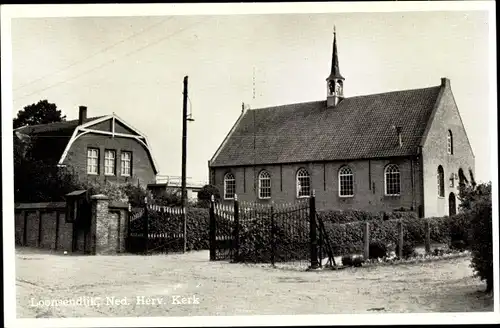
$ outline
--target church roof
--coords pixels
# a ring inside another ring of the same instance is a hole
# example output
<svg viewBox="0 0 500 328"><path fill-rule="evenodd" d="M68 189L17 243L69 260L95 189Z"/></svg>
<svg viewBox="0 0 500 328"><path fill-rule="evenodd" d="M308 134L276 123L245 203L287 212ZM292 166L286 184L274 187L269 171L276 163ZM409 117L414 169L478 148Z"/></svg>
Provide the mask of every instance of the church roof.
<svg viewBox="0 0 500 328"><path fill-rule="evenodd" d="M441 89L444 85L438 86L345 98L335 107L327 108L326 101L307 102L245 111L235 125L210 162L210 167L266 164L293 163L319 161L348 160L405 156L417 154L420 143ZM401 128L402 146L400 145L396 126Z"/></svg>

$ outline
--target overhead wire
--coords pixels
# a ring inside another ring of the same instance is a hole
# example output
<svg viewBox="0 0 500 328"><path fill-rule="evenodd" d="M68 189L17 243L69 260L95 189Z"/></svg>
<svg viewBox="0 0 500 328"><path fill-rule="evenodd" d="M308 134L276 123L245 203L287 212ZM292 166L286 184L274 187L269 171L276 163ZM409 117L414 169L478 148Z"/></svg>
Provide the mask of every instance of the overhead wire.
<svg viewBox="0 0 500 328"><path fill-rule="evenodd" d="M159 39L153 42L149 43L142 47L136 49L121 56L112 59L107 61L102 64L91 69L85 71L73 77L56 83L48 86L44 88L27 94L20 97L17 97L17 101L39 93L60 85L69 82L78 78L94 71L102 68L117 61L117 60L134 54L157 44L174 36L175 35L187 30L199 24L208 19L204 19L204 20L194 23L183 29L175 32Z"/></svg>
<svg viewBox="0 0 500 328"><path fill-rule="evenodd" d="M82 59L78 60L63 68L57 71L52 73L35 79L27 83L21 85L13 89L13 91L19 90L34 83L61 73L67 70L100 54L104 53L113 48L125 42L146 32L166 22L173 17L169 17L153 24L143 29L138 32L133 34L98 51Z"/></svg>

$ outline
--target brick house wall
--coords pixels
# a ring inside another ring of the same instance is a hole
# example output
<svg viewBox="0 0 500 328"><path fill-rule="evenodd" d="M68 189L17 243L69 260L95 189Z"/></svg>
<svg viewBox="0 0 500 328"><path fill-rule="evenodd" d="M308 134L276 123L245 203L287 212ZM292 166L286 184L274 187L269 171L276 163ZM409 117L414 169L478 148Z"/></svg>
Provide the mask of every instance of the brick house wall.
<svg viewBox="0 0 500 328"><path fill-rule="evenodd" d="M64 163L69 167L74 168L74 172L84 181L93 180L98 180L102 181L106 180L119 183L128 183L137 184L138 182L142 185L149 183L154 182L156 175L153 168L153 163L147 149L139 142L133 138L117 137L89 133L76 139L69 150ZM89 147L99 149L99 175L91 175L87 174L87 150ZM104 176L104 153L107 149L116 151L116 175L112 176ZM120 176L121 164L120 157L121 151L127 151L132 152L132 177Z"/></svg>
<svg viewBox="0 0 500 328"><path fill-rule="evenodd" d="M422 188L418 182L421 174L421 166L417 158L392 158L390 159L360 160L341 162L333 162L298 164L264 165L227 168L220 167L211 169L211 181L220 191L223 198L224 184L224 175L230 171L234 174L236 182L236 192L239 200L265 203L274 202L279 203L296 201L296 172L303 167L307 169L311 177L311 187L316 191L317 209L353 209L364 210L373 212L388 211L403 207L416 210L422 203ZM390 163L397 164L400 170L401 186L401 196L385 196L384 175L384 169ZM338 173L340 168L347 164L354 172L354 197L340 197ZM271 174L271 199L258 199L258 175L263 168Z"/></svg>
<svg viewBox="0 0 500 328"><path fill-rule="evenodd" d="M454 187L450 187L450 179L451 173L458 174L460 167L468 178L469 174L469 167L474 173L474 156L470 145L456 104L451 90L450 81L447 79L443 80L445 86L440 96L441 98L436 109L423 145L422 151L423 167L424 205L426 217L449 215L449 199L450 193L454 193L458 207L458 181L454 181ZM437 171L439 164L444 168L444 184L445 190L444 197L438 196ZM447 154L447 138L448 130L452 130L453 140L453 154Z"/></svg>

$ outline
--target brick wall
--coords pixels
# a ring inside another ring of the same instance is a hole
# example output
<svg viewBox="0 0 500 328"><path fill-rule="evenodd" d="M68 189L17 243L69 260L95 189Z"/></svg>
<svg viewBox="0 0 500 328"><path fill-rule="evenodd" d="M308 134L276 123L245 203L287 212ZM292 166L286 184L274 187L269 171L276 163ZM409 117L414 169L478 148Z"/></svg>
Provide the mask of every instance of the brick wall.
<svg viewBox="0 0 500 328"><path fill-rule="evenodd" d="M48 203L28 203L16 204L15 221L15 237L16 245L49 249L59 251L96 254L112 254L125 251L125 246L127 231L128 205L114 202L110 203L106 196L99 195L93 196L90 229L87 233L84 228L75 223L66 222L66 202Z"/></svg>
<svg viewBox="0 0 500 328"><path fill-rule="evenodd" d="M444 80L441 99L437 108L422 149L423 165L423 173L425 216L443 216L449 214L449 210L448 205L450 193L454 193L456 197L458 207L458 181L454 181L454 187L450 187L450 177L451 173L458 174L460 167L468 177L470 168L474 171L474 157L453 96L449 80ZM445 193L443 198L438 195L437 176L437 169L440 164L444 170L444 178ZM452 130L453 140L453 154L447 154L447 136L448 130Z"/></svg>
<svg viewBox="0 0 500 328"><path fill-rule="evenodd" d="M136 140L131 138L118 137L114 137L89 133L78 138L72 145L63 164L74 168L75 172L83 181L92 180L108 181L123 183L127 182L144 185L155 181L155 174L152 160L146 148ZM87 160L87 147L98 148L100 156L99 161L100 170L99 175L88 175L86 166ZM112 150L116 150L116 176L104 176L104 153L106 149ZM128 151L132 152L132 177L120 176L121 166L120 155L122 151Z"/></svg>
<svg viewBox="0 0 500 328"><path fill-rule="evenodd" d="M73 223L65 223L65 209L66 203L61 202L55 203L40 203L16 204L15 213L15 239L16 245L20 245L32 247L37 247L56 250L64 250L71 251L71 247L73 230Z"/></svg>
<svg viewBox="0 0 500 328"><path fill-rule="evenodd" d="M417 209L421 202L421 186L417 183L421 170L418 159L404 158L394 158L392 159L360 160L344 162L336 162L272 165L265 165L230 168L213 168L212 181L219 189L223 197L223 183L224 175L228 172L232 172L235 176L238 199L244 201L258 201L264 203L275 201L276 203L293 202L297 201L296 188L296 173L301 167L306 168L311 176L312 187L316 191L317 209L357 209L375 212L384 211L390 211L401 207ZM397 164L400 170L401 178L401 196L385 196L384 179L384 168L391 163ZM347 164L354 172L354 197L340 197L338 173L340 168ZM271 175L271 200L258 200L258 175L260 171L266 169Z"/></svg>

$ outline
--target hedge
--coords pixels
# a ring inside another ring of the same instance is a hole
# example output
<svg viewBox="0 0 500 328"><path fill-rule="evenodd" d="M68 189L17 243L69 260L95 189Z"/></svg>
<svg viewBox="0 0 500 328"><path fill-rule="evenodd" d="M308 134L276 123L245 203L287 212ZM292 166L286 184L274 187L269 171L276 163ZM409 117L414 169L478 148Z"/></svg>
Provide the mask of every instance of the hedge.
<svg viewBox="0 0 500 328"><path fill-rule="evenodd" d="M186 224L187 232L187 251L209 249L209 213L207 209L197 208L187 208L187 220ZM148 212L148 229L150 234L166 233L169 234L183 234L183 219L182 215L172 215L167 213L150 210ZM182 250L184 241L182 237L173 239L170 235L167 239L169 242L168 249L174 251ZM144 215L142 217L132 221L130 227L132 231L137 232L142 235L144 224ZM152 251L166 243L164 238L149 238L148 248Z"/></svg>

